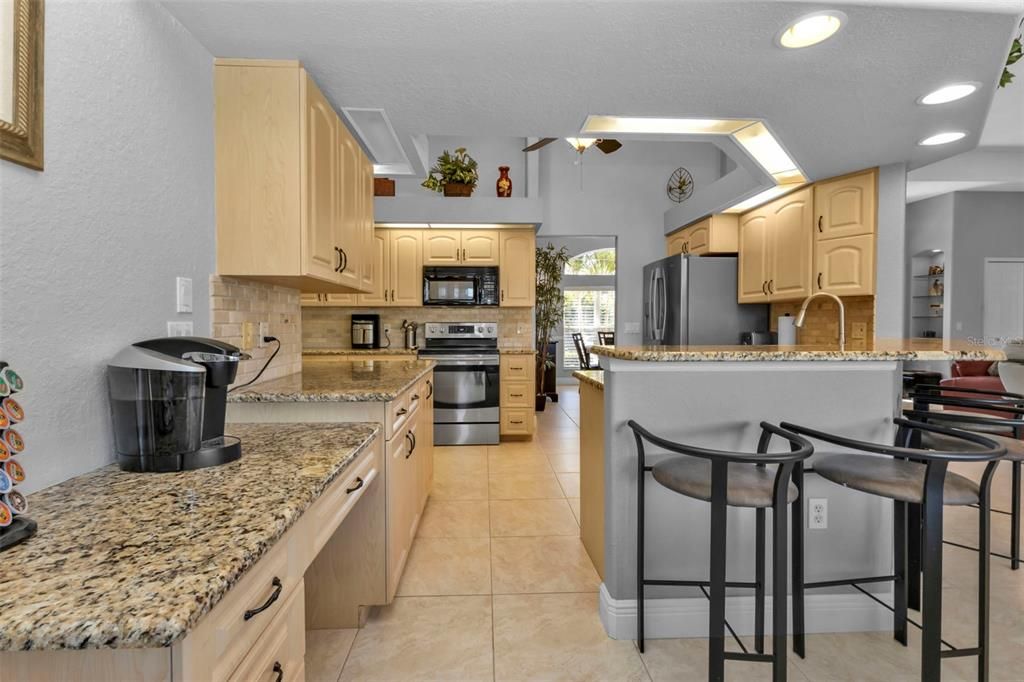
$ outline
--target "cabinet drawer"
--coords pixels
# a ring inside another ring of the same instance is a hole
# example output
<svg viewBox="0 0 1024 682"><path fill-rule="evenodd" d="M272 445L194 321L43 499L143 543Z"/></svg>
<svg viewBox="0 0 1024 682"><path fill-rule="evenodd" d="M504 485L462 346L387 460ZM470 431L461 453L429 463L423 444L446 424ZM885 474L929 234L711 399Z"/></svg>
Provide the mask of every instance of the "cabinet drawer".
<svg viewBox="0 0 1024 682"><path fill-rule="evenodd" d="M304 679L305 627L303 585L301 581L291 591L279 612L230 677L231 682L275 682L279 679L285 681L300 680Z"/></svg>
<svg viewBox="0 0 1024 682"><path fill-rule="evenodd" d="M401 434L413 410L417 405L411 402L411 396L413 392L409 390L396 397L396 399L386 404L386 436L387 440L391 440L396 434Z"/></svg>
<svg viewBox="0 0 1024 682"><path fill-rule="evenodd" d="M500 359L500 377L502 380L509 379L519 379L532 380L534 369L534 359L532 355L528 354L515 354L511 355L503 355Z"/></svg>
<svg viewBox="0 0 1024 682"><path fill-rule="evenodd" d="M510 435L525 435L532 434L534 430L533 426L535 418L534 410L530 409L516 408L505 408L503 407L500 412L501 416L500 421L500 433Z"/></svg>
<svg viewBox="0 0 1024 682"><path fill-rule="evenodd" d="M314 540L313 555L315 556L332 536L338 527L374 480L383 473L381 454L382 437L378 436L359 457L346 474L334 481L312 508Z"/></svg>
<svg viewBox="0 0 1024 682"><path fill-rule="evenodd" d="M501 382L501 393L500 404L502 408L506 407L517 408L529 408L534 404L532 386L532 382L524 381L510 381Z"/></svg>

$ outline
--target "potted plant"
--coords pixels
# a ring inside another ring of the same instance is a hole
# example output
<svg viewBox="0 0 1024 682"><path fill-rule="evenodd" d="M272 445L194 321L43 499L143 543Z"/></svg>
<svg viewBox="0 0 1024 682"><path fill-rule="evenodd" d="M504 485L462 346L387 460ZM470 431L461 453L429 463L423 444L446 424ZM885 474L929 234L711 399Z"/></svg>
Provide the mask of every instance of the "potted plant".
<svg viewBox="0 0 1024 682"><path fill-rule="evenodd" d="M443 193L447 197L470 197L478 181L477 161L468 155L464 147L458 147L453 154L446 150L438 158L427 178L423 181L422 186L433 191Z"/></svg>
<svg viewBox="0 0 1024 682"><path fill-rule="evenodd" d="M560 283L569 255L565 246L557 249L549 242L546 247L537 247L536 252L536 287L535 320L537 357L535 406L537 411L543 411L546 404L546 395L543 390L545 369L554 366L554 360L549 357L549 349L552 335L563 318L563 304Z"/></svg>

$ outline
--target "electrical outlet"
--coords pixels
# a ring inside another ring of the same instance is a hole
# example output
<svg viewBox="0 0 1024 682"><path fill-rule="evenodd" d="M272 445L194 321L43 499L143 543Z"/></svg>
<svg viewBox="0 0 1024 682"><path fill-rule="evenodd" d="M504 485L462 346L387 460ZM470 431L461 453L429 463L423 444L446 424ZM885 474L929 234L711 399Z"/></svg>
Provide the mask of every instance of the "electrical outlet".
<svg viewBox="0 0 1024 682"><path fill-rule="evenodd" d="M167 321L167 336L171 337L180 336L192 336L194 333L193 321Z"/></svg>
<svg viewBox="0 0 1024 682"><path fill-rule="evenodd" d="M258 327L257 347L262 348L268 344L264 339L270 335L269 326L269 322L265 321L260 321Z"/></svg>
<svg viewBox="0 0 1024 682"><path fill-rule="evenodd" d="M827 529L828 525L828 506L827 499L823 498L810 498L808 502L808 529Z"/></svg>
<svg viewBox="0 0 1024 682"><path fill-rule="evenodd" d="M867 327L866 323L862 322L854 322L851 326L851 339L866 339Z"/></svg>

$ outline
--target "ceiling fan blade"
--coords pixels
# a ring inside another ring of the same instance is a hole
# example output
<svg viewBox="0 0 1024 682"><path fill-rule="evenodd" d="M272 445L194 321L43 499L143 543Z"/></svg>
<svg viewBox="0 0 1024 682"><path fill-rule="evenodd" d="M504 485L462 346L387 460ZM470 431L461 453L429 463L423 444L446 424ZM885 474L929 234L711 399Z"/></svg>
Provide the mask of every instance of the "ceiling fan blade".
<svg viewBox="0 0 1024 682"><path fill-rule="evenodd" d="M545 137L530 145L521 150L524 152L529 152L537 150L551 143L559 138L553 137Z"/></svg>
<svg viewBox="0 0 1024 682"><path fill-rule="evenodd" d="M617 140L608 138L609 139L599 139L595 144L596 147L606 154L613 153L622 147L622 143Z"/></svg>

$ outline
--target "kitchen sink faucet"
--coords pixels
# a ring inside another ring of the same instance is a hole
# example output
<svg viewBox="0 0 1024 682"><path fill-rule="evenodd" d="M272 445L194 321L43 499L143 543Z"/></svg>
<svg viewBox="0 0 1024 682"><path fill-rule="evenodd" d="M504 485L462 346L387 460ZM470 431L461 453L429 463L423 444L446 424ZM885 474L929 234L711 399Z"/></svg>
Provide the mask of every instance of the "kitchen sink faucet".
<svg viewBox="0 0 1024 682"><path fill-rule="evenodd" d="M846 340L845 331L845 308L841 298L829 292L819 291L810 295L804 300L794 323L796 328L802 328L804 324L807 309L813 298L820 296L825 296L834 299L838 305L839 315L839 348L841 352L845 350L845 344Z"/></svg>

